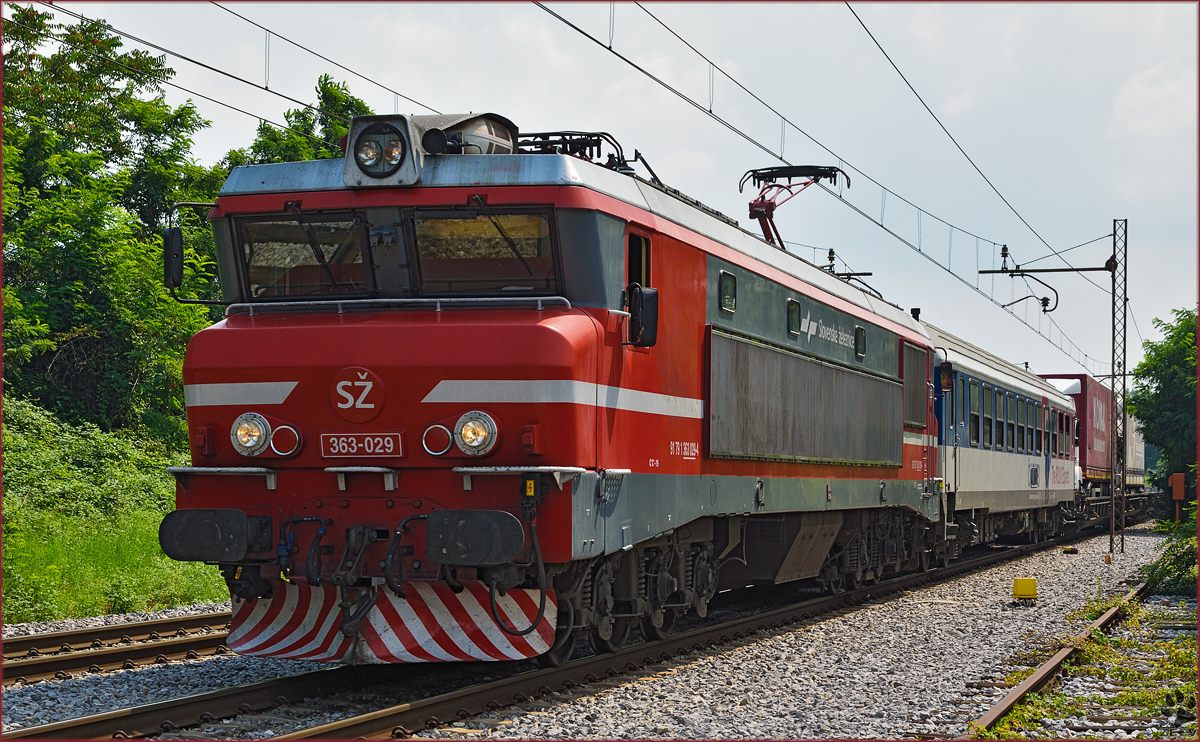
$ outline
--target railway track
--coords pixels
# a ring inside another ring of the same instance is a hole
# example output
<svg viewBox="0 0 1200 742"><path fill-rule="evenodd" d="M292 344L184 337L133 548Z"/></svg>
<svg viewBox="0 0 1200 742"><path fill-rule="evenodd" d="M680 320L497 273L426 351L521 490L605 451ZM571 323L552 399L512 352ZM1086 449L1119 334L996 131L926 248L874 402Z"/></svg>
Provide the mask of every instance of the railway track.
<svg viewBox="0 0 1200 742"><path fill-rule="evenodd" d="M998 726L1023 703L1036 693L1047 691L1057 678L1071 676L1073 662L1084 653L1088 642L1103 634L1112 634L1129 614L1133 605L1142 602L1149 590L1144 582L1126 593L1117 604L1111 607L1084 628L1078 635L1067 641L1065 646L1044 662L976 720L968 724L969 732L957 739L971 739ZM1097 706L1099 699L1095 694L1084 694L1086 716L1065 725L1072 735L1081 733L1098 734L1121 732L1126 736L1139 732L1146 733L1156 725L1169 726L1177 720L1166 717L1161 708L1141 709L1135 699L1146 690L1126 674L1118 674L1114 677L1104 676L1108 682L1099 696L1107 696L1111 699ZM1140 629L1154 638L1180 631L1195 632L1195 623L1151 622ZM1142 668L1141 672L1148 672L1152 666L1143 663L1155 662L1154 656L1146 655L1134 659L1134 664ZM1044 729L1023 729L1027 736L1053 736ZM1165 678L1150 680L1152 686L1171 681ZM1135 649L1117 649L1118 663L1122 652L1139 652ZM1106 660L1091 660L1101 666L1115 659L1110 657ZM1113 710L1123 706L1122 711L1114 716ZM1066 695L1079 695L1078 689ZM1060 709L1055 716L1066 713Z"/></svg>
<svg viewBox="0 0 1200 742"><path fill-rule="evenodd" d="M524 701L559 688L589 684L666 660L676 655L736 641L761 630L774 630L902 591L983 569L1087 536L1074 535L1044 543L997 550L937 570L898 577L851 592L804 600L790 605L622 648L617 652L578 658L561 667L519 671L515 666L512 674L485 683L470 683L406 703L384 707L336 721L272 736L282 739L319 738L387 738L404 735ZM307 700L367 688L383 679L396 681L398 670L420 666L369 666L335 668L34 727L6 731L5 737L99 739L142 737L183 729L241 715L258 713ZM221 725L238 737L236 722ZM280 711L271 711L272 719L282 718Z"/></svg>
<svg viewBox="0 0 1200 742"><path fill-rule="evenodd" d="M71 677L79 673L131 668L141 664L194 658L228 651L225 643L230 612L211 612L180 617L101 626L7 638L3 642L4 684Z"/></svg>

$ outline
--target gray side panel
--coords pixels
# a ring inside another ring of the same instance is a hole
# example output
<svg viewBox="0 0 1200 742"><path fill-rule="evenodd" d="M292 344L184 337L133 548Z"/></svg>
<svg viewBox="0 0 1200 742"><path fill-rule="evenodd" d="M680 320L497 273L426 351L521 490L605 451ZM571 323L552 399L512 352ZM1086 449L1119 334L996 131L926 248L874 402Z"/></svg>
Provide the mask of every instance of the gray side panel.
<svg viewBox="0 0 1200 742"><path fill-rule="evenodd" d="M709 405L709 455L714 457L867 464L901 467L902 460L901 385L896 382L844 368L712 330Z"/></svg>
<svg viewBox="0 0 1200 742"><path fill-rule="evenodd" d="M596 497L596 474L589 471L573 481L570 493L573 509L572 534L573 558L580 559L619 551L682 526L700 517L745 514L769 514L795 511L826 512L885 507L906 507L933 521L939 520L941 509L939 498L922 495L922 482L909 480L767 478L762 480L752 476L701 476L634 474L625 476L621 487L608 502L602 503Z"/></svg>
<svg viewBox="0 0 1200 742"><path fill-rule="evenodd" d="M575 306L620 309L620 296L624 283L624 238L625 222L603 213L571 209L562 209L555 212L560 236L559 247L565 282L564 293Z"/></svg>
<svg viewBox="0 0 1200 742"><path fill-rule="evenodd" d="M772 343L854 368L858 368L899 380L899 335L824 304L750 271L709 255L706 270L706 319L709 324L766 340ZM731 273L737 280L737 303L735 312L725 311L719 307L718 284L721 272ZM796 333L789 332L787 317L789 299L799 305L800 323ZM864 327L867 351L861 358L855 353L854 340L855 327Z"/></svg>
<svg viewBox="0 0 1200 742"><path fill-rule="evenodd" d="M904 359L904 419L907 424L923 427L926 425L926 407L928 391L928 353L923 349L904 342L903 347Z"/></svg>

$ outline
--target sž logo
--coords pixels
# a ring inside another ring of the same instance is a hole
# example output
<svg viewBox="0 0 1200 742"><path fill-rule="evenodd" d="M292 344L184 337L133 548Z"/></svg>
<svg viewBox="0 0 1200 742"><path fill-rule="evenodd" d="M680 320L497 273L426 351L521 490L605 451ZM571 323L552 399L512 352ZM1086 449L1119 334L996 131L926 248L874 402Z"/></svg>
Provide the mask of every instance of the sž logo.
<svg viewBox="0 0 1200 742"><path fill-rule="evenodd" d="M384 401L384 388L381 380L374 372L362 367L348 367L341 370L334 376L330 396L331 404L339 416L348 421L356 423L365 423L376 417L382 409Z"/></svg>

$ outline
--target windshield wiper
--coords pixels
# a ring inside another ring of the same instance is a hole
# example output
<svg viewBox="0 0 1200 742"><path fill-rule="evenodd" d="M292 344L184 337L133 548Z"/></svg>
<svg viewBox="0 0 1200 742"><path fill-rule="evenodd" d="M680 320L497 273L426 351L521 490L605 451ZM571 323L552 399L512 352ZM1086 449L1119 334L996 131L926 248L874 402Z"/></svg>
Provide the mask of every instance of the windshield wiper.
<svg viewBox="0 0 1200 742"><path fill-rule="evenodd" d="M533 276L534 272L526 259L522 256L516 243L507 233L497 219L490 213L484 212L484 216L486 216L499 234L505 241L510 250L520 262L526 271L528 275ZM480 207L485 207L486 203L479 194L474 194L472 198Z"/></svg>
<svg viewBox="0 0 1200 742"><path fill-rule="evenodd" d="M320 248L315 235L310 225L304 222L299 211L298 206L290 209L294 219L306 234L311 250L315 258L324 271L330 282L333 287L341 287L335 278L322 250Z"/></svg>

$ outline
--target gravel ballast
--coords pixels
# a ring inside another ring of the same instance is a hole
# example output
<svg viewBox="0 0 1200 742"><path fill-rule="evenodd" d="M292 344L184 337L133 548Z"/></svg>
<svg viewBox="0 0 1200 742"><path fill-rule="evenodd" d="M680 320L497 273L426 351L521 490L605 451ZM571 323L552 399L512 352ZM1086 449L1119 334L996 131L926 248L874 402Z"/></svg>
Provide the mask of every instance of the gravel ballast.
<svg viewBox="0 0 1200 742"><path fill-rule="evenodd" d="M1060 636L1078 629L1064 617L1096 594L1098 583L1105 594L1121 592L1140 566L1152 560L1159 536L1143 528L1126 533L1126 551L1107 566L1102 558L1108 547L1107 535L1078 543L1079 554L1063 554L1058 548L837 615L777 635L764 635L674 664L668 672L628 678L623 684L540 701L536 714L502 710L458 725L481 730L472 736L521 737L693 738L810 737L893 737L907 734L958 734L1004 690L968 687L969 683L1001 676L1012 669L1005 662L1039 638ZM324 664L231 656L221 656L4 689L3 729L30 726L328 667ZM1040 597L1032 608L1011 604L1011 580L1019 575L1037 577ZM461 737L461 732L434 731L425 735Z"/></svg>
<svg viewBox="0 0 1200 742"><path fill-rule="evenodd" d="M1161 537L1144 527L1126 532L1125 554L1116 554L1111 566L1102 560L1108 548L1108 535L1079 542L1077 555L1056 549L872 604L773 636L766 636L676 664L669 670L563 700L542 699L534 714L506 710L458 723L459 731L429 731L423 737L462 737L462 728L479 729L483 736L510 738L765 738L898 737L906 735L956 735L1007 691L991 681L1019 668L1008 660L1041 640L1077 632L1080 626L1065 617L1097 594L1098 586L1105 595L1123 592L1136 577L1138 567L1152 560ZM1011 593L1013 577L1037 577L1039 598L1034 606L1014 606Z"/></svg>
<svg viewBox="0 0 1200 742"><path fill-rule="evenodd" d="M203 603L156 611L115 614L41 622L6 624L0 630L0 635L7 638L20 637L39 634L145 621L157 620L230 610L230 601L217 603Z"/></svg>

